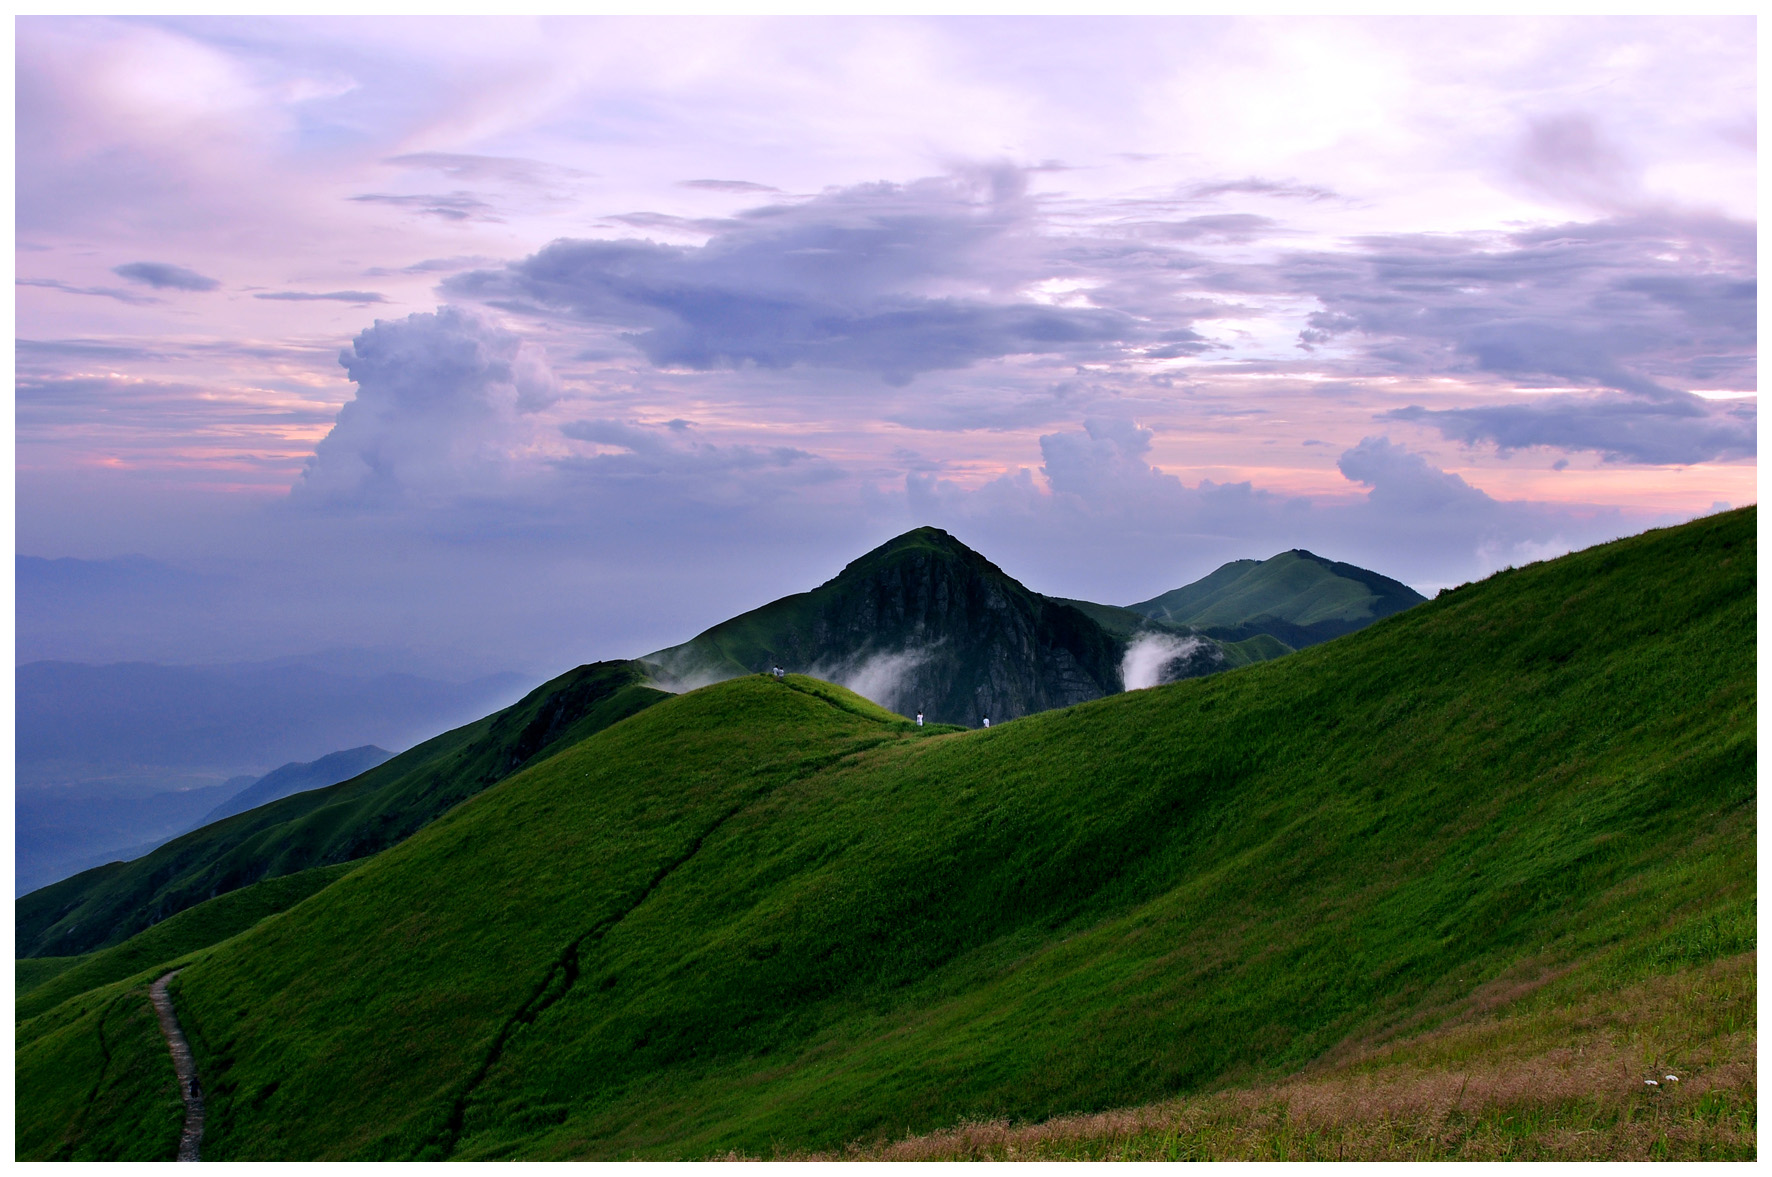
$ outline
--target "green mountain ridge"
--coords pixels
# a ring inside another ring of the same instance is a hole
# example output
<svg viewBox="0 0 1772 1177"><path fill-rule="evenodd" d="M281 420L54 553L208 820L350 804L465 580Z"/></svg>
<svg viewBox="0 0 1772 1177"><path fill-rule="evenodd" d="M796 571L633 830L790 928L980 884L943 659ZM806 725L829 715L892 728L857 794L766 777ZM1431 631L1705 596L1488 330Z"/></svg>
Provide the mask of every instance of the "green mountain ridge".
<svg viewBox="0 0 1772 1177"><path fill-rule="evenodd" d="M266 878L361 858L389 847L569 734L582 735L665 697L659 686L674 690L782 665L843 683L907 716L923 710L930 721L976 726L1110 695L1124 689L1129 652L1139 641L1158 639L1140 663L1140 685L1208 674L1289 653L1288 644L1263 632L1215 638L1123 608L1038 595L943 530L925 527L903 534L854 560L826 584L737 616L682 644L635 662L600 662L562 675L497 715L439 736L341 784L239 810L225 805L195 830L124 862L107 863L30 893L16 902L15 953L21 957L67 957L111 945L192 905ZM544 739L533 730L541 713L555 726Z"/></svg>
<svg viewBox="0 0 1772 1177"><path fill-rule="evenodd" d="M1128 646L1144 634L1199 638L1193 631L1119 607L1045 596L1029 589L943 530L925 526L897 537L853 561L819 588L778 600L714 626L686 643L649 654L642 660L662 667L679 685L694 686L782 667L844 684L904 716L923 712L933 721L978 726L987 716L1002 721L1123 691ZM1162 668L1164 682L1207 674L1258 660L1271 646L1229 649L1222 642L1195 639Z"/></svg>
<svg viewBox="0 0 1772 1177"><path fill-rule="evenodd" d="M1134 612L1168 624L1195 628L1211 637L1235 643L1263 633L1297 649L1337 637L1423 602L1426 598L1399 582L1357 566L1325 559L1302 549L1293 549L1264 561L1240 560L1227 563L1200 580L1127 608Z"/></svg>
<svg viewBox="0 0 1772 1177"><path fill-rule="evenodd" d="M136 1011L156 970L182 963L172 989L209 1101L205 1159L698 1157L820 1148L1000 1117L1022 1120L1113 1107L1294 1071L1344 1044L1436 1025L1476 998L1542 974L1635 977L1754 947L1756 513L1748 508L1503 573L1285 659L1030 715L983 732L916 726L836 685L754 674L663 700L589 733L563 733L510 773L303 900L222 941L101 985L19 1022L16 1039L18 1157L143 1155L165 1147L166 1075L145 1064L153 1036Z"/></svg>

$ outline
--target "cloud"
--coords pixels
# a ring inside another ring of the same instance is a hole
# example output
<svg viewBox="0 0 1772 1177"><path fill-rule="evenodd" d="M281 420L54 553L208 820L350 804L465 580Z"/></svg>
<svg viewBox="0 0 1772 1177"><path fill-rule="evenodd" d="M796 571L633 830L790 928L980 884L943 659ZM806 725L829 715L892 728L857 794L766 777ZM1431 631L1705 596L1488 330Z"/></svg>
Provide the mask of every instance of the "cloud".
<svg viewBox="0 0 1772 1177"><path fill-rule="evenodd" d="M1675 465L1753 457L1757 452L1757 408L1751 404L1716 406L1692 395L1655 399L1606 394L1594 397L1554 396L1522 403L1442 410L1411 406L1382 414L1383 418L1429 424L1447 438L1470 444L1491 443L1504 455L1521 448L1542 447L1596 451L1609 462Z"/></svg>
<svg viewBox="0 0 1772 1177"><path fill-rule="evenodd" d="M338 359L357 386L356 397L340 409L333 428L317 447L291 497L294 502L336 506L438 506L462 500L497 498L537 476L534 454L546 437L534 414L558 398L557 383L543 360L515 334L458 308L445 307L432 314L414 314L398 320L380 320L360 334Z"/></svg>
<svg viewBox="0 0 1772 1177"><path fill-rule="evenodd" d="M45 288L78 295L105 297L133 305L145 305L155 303L161 300L123 289L104 287L86 287L76 286L56 279L38 278L18 278L15 283L20 286Z"/></svg>
<svg viewBox="0 0 1772 1177"><path fill-rule="evenodd" d="M555 314L626 329L632 342L657 366L697 369L808 367L873 372L895 385L936 370L965 368L988 359L1028 353L1079 357L1101 353L1147 330L1126 313L1090 307L1053 306L1015 296L1020 282L1047 276L1018 253L1034 232L1023 172L1001 167L905 185L871 184L828 192L808 202L755 208L718 226L708 244L694 249L638 241L562 240L506 268L457 275L444 283L445 292L532 314Z"/></svg>
<svg viewBox="0 0 1772 1177"><path fill-rule="evenodd" d="M1237 213L1190 217L1180 221L1152 223L1146 231L1151 235L1181 241L1194 241L1207 240L1240 243L1248 242L1271 234L1279 228L1279 222L1267 217L1251 214Z"/></svg>
<svg viewBox="0 0 1772 1177"><path fill-rule="evenodd" d="M570 480L580 485L594 483L606 494L638 494L673 505L695 502L730 502L787 495L806 484L833 480L841 475L832 465L811 452L788 446L723 445L700 440L692 423L679 419L660 424L604 419L568 421L559 430L564 437L614 451L561 459L557 465Z"/></svg>
<svg viewBox="0 0 1772 1177"><path fill-rule="evenodd" d="M1485 493L1469 485L1462 477L1436 468L1422 457L1382 437L1367 437L1339 457L1337 465L1344 477L1371 488L1370 501L1381 506L1395 506L1417 512L1476 506L1494 502Z"/></svg>
<svg viewBox="0 0 1772 1177"><path fill-rule="evenodd" d="M1482 376L1523 385L1585 386L1609 393L1596 398L1561 397L1533 408L1407 409L1405 418L1431 421L1464 440L1490 439L1503 448L1542 444L1601 451L1614 461L1694 460L1694 454L1744 454L1740 421L1706 408L1683 389L1694 387L1754 388L1757 343L1753 228L1717 218L1645 217L1540 228L1502 235L1411 235L1363 239L1353 251L1292 256L1276 265L1279 287L1314 294L1324 309L1309 316L1297 342L1331 370L1363 374ZM1655 445L1646 432L1663 426L1673 430L1665 445Z"/></svg>
<svg viewBox="0 0 1772 1177"><path fill-rule="evenodd" d="M416 169L433 170L452 177L467 180L488 180L520 185L536 186L585 177L592 174L574 169L531 159L442 152L423 152L398 155L385 160L388 164Z"/></svg>
<svg viewBox="0 0 1772 1177"><path fill-rule="evenodd" d="M156 289L172 289L203 292L217 289L220 285L219 281L204 276L187 268L165 263L137 262L114 267L113 272L128 280L148 285Z"/></svg>
<svg viewBox="0 0 1772 1177"><path fill-rule="evenodd" d="M1608 211L1617 211L1636 203L1639 183L1638 171L1619 146L1609 140L1591 117L1576 111L1532 119L1516 150L1509 169L1510 177L1531 192Z"/></svg>
<svg viewBox="0 0 1772 1177"><path fill-rule="evenodd" d="M1231 559L1268 557L1296 546L1376 570L1427 591L1523 561L1531 552L1568 550L1639 530L1649 522L1600 506L1498 501L1460 476L1385 437L1368 437L1341 453L1338 469L1364 495L1316 496L1280 493L1247 483L1185 482L1148 464L1154 430L1123 419L1102 418L1040 438L1046 465L1037 472L1023 468L968 489L927 470L907 470L904 490L912 518L951 530L1027 583L1055 595L1113 602L1149 598L1199 578Z"/></svg>
<svg viewBox="0 0 1772 1177"><path fill-rule="evenodd" d="M1316 202L1337 198L1338 194L1328 188L1294 182L1275 181L1254 177L1244 179L1200 184L1189 188L1186 193L1189 198L1197 200L1215 199L1223 196L1240 195L1267 196Z"/></svg>
<svg viewBox="0 0 1772 1177"><path fill-rule="evenodd" d="M357 304L369 304L384 303L388 301L384 296L376 292L354 291L340 291L321 293L281 291L254 294L255 298L265 300L288 301L336 301Z"/></svg>
<svg viewBox="0 0 1772 1177"><path fill-rule="evenodd" d="M374 267L364 270L364 276L387 277L397 275L420 275L432 273L452 273L496 263L494 258L470 255L444 258L427 259L400 268Z"/></svg>
<svg viewBox="0 0 1772 1177"><path fill-rule="evenodd" d="M1096 418L1084 421L1084 431L1049 434L1038 439L1044 459L1043 472L1053 492L1100 500L1123 498L1140 500L1181 487L1178 479L1152 468L1146 460L1154 435L1152 430L1139 427L1129 419Z"/></svg>
<svg viewBox="0 0 1772 1177"><path fill-rule="evenodd" d="M677 182L679 187L702 190L744 193L780 193L780 189L767 185L741 180L700 179Z"/></svg>
<svg viewBox="0 0 1772 1177"><path fill-rule="evenodd" d="M493 205L470 192L457 191L449 194L418 194L400 195L371 193L352 196L346 199L361 203L376 203L414 210L423 215L430 215L453 221L472 221L502 224L502 218L493 214L497 211Z"/></svg>

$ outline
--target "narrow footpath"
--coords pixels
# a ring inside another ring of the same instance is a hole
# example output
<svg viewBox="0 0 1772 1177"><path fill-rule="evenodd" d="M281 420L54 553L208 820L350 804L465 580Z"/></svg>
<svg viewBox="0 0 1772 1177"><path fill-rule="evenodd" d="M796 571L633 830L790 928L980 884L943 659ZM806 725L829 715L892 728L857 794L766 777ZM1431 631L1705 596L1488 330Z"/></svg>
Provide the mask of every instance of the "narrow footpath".
<svg viewBox="0 0 1772 1177"><path fill-rule="evenodd" d="M171 1053L186 1112L185 1121L178 1148L177 1162L199 1162L204 1123L204 1110L201 1090L189 1045L175 1014L168 990L168 983L180 970L173 970L160 978L150 987L150 998Z"/></svg>

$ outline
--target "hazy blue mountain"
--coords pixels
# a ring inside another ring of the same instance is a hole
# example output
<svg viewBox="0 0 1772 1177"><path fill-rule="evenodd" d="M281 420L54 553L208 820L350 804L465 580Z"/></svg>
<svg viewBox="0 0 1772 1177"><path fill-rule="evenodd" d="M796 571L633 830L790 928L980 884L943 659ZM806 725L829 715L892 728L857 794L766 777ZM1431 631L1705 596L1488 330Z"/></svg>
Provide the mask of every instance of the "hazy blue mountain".
<svg viewBox="0 0 1772 1177"><path fill-rule="evenodd" d="M1354 565L1329 560L1297 548L1263 561L1249 559L1230 562L1198 581L1127 608L1139 614L1168 624L1192 627L1209 636L1234 643L1267 634L1296 649L1341 636L1427 599L1403 583Z"/></svg>
<svg viewBox="0 0 1772 1177"><path fill-rule="evenodd" d="M333 753L312 762L286 764L248 785L211 810L190 828L194 829L294 794L339 783L350 779L389 760L394 754L376 746L365 746Z"/></svg>
<svg viewBox="0 0 1772 1177"><path fill-rule="evenodd" d="M253 777L245 776L187 788L167 787L185 782L178 778L118 779L48 787L21 787L15 791L15 891L20 895L105 862L137 857L188 828L209 810L252 783Z"/></svg>

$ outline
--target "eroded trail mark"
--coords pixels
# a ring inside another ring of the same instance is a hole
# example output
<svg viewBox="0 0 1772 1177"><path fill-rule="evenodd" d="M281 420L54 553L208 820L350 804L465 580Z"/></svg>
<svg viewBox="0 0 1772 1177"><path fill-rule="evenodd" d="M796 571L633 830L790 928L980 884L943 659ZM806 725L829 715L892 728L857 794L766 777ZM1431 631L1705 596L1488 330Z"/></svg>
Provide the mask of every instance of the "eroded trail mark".
<svg viewBox="0 0 1772 1177"><path fill-rule="evenodd" d="M463 1131L467 1107L474 1094L502 1055L511 1037L519 1026L529 1024L572 989L579 977L579 954L582 944L599 940L651 897L668 877L694 857L708 838L746 807L747 802L730 809L694 838L686 852L659 868L638 896L623 910L605 919L569 943L524 1004L503 1025L481 1064L454 1102L443 1131L442 1156L446 1159L453 1153Z"/></svg>
<svg viewBox="0 0 1772 1177"><path fill-rule="evenodd" d="M186 1111L185 1124L181 1134L177 1156L179 1162L198 1162L204 1123L204 1110L201 1090L189 1045L176 1017L168 990L168 983L180 970L175 970L159 978L150 988L150 998L171 1053Z"/></svg>

